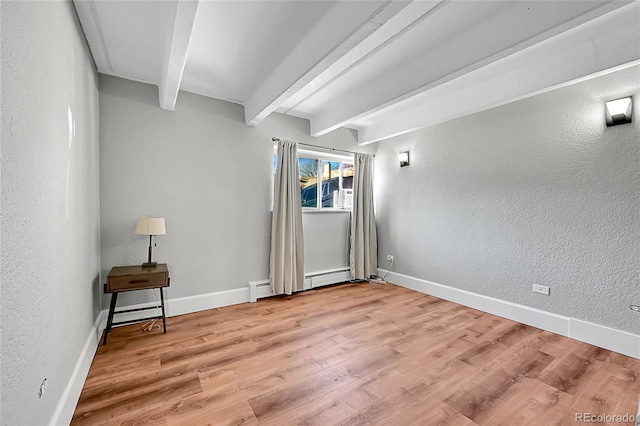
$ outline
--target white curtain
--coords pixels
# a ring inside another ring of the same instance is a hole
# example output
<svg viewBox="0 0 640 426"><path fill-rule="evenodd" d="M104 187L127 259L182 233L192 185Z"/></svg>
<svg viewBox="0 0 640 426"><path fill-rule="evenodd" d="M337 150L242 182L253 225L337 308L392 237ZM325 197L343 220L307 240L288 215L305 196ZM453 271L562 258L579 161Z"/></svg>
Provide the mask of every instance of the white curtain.
<svg viewBox="0 0 640 426"><path fill-rule="evenodd" d="M351 226L351 242L350 259L351 275L352 279L367 279L373 276L377 276L377 238L373 199L373 156L368 154L355 154L354 165L352 221Z"/></svg>
<svg viewBox="0 0 640 426"><path fill-rule="evenodd" d="M279 140L277 151L277 163L274 186L274 197L272 221L270 263L270 279L271 289L274 294L290 294L294 292L303 290L304 278L304 248L302 222L301 192L298 167L297 148L297 143L286 140Z"/></svg>

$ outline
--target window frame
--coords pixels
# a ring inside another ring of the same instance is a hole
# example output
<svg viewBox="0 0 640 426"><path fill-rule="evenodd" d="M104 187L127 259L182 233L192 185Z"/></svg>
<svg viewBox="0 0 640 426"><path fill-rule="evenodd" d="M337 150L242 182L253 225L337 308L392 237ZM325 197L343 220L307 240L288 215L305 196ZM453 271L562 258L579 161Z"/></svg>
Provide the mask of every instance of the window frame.
<svg viewBox="0 0 640 426"><path fill-rule="evenodd" d="M338 190L339 195L343 189L343 163L354 165L354 155L342 155L333 153L329 153L308 149L298 149L298 161L302 158L313 159L317 160L317 174L318 180L316 184L316 207L302 207L303 211L328 211L332 210L339 211L351 210L350 208L330 207L322 207L323 191L323 184L324 180L322 174L324 161L330 162L338 162L339 178L338 180L339 184ZM328 180L332 180L330 176Z"/></svg>
<svg viewBox="0 0 640 426"><path fill-rule="evenodd" d="M298 149L297 160L304 159L317 160L317 164L316 203L316 207L302 207L303 212L338 211L350 211L352 208L336 207L322 207L323 191L323 184L324 180L322 174L324 161L338 163L339 176L338 177L338 193L340 194L343 189L343 164L355 165L355 160L354 155L329 153L310 149ZM277 157L277 145L274 145L273 155ZM272 182L275 175L275 169L272 175ZM273 193L272 198L273 201Z"/></svg>

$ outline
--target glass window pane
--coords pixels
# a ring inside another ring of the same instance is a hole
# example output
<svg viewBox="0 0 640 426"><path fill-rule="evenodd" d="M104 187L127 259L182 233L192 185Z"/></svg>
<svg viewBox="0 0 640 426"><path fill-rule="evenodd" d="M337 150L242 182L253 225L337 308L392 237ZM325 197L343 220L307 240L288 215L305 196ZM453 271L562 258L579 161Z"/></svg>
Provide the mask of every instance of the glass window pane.
<svg viewBox="0 0 640 426"><path fill-rule="evenodd" d="M299 176L302 207L310 208L325 207L332 207L349 208L351 205L342 205L346 201L345 197L350 194L341 194L341 189L351 190L353 186L354 165L344 162L309 158L299 158ZM274 174L277 166L277 156L274 152L273 159ZM321 184L320 193L318 191L319 184Z"/></svg>
<svg viewBox="0 0 640 426"><path fill-rule="evenodd" d="M306 158L299 158L299 166L300 182L302 203L302 207L317 207L317 186L318 160Z"/></svg>
<svg viewBox="0 0 640 426"><path fill-rule="evenodd" d="M343 189L352 189L353 187L353 182L354 166L353 164L349 164L343 163L342 165Z"/></svg>
<svg viewBox="0 0 640 426"><path fill-rule="evenodd" d="M340 173L339 167L341 162L333 161L326 161L322 161L322 207L337 207ZM336 202L334 205L334 199Z"/></svg>
<svg viewBox="0 0 640 426"><path fill-rule="evenodd" d="M310 185L310 186L303 188L301 193L302 201L302 207L310 207L314 208L317 207L317 185L315 184Z"/></svg>

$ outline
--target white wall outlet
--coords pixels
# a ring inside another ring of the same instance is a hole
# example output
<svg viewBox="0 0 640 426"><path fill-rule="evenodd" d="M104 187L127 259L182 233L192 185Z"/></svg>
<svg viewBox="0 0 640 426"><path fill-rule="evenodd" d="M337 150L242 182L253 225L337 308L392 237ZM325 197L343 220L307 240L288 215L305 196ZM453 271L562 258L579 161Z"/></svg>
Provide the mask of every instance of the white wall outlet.
<svg viewBox="0 0 640 426"><path fill-rule="evenodd" d="M392 255L387 255L387 261L393 262L392 261L394 260L394 256Z"/></svg>
<svg viewBox="0 0 640 426"><path fill-rule="evenodd" d="M546 286L533 284L533 292L545 295L550 295L550 288Z"/></svg>
<svg viewBox="0 0 640 426"><path fill-rule="evenodd" d="M41 398L47 388L47 379L45 378L41 384L38 391L38 397Z"/></svg>

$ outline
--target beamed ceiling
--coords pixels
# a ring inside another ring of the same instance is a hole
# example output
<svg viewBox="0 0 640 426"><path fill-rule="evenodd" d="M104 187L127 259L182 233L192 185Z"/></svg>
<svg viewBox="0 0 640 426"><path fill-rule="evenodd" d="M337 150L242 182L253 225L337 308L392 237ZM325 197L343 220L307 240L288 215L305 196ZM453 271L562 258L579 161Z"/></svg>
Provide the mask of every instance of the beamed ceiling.
<svg viewBox="0 0 640 426"><path fill-rule="evenodd" d="M452 1L185 1L179 0L143 1L75 0L75 5L99 72L159 86L159 107L173 111L180 90L243 104L247 125L257 125L273 111L309 119L312 136L320 136L342 126L357 129L361 145L470 114L640 63L640 1Z"/></svg>

